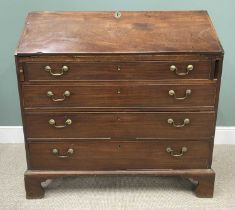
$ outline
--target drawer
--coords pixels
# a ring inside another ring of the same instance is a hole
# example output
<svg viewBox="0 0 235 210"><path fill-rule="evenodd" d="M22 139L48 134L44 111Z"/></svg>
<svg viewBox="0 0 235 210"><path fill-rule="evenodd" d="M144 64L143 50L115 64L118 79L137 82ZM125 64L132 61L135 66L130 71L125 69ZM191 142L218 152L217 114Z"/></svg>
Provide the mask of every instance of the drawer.
<svg viewBox="0 0 235 210"><path fill-rule="evenodd" d="M210 78L211 70L211 60L203 60L201 61L169 61L157 62L151 61L127 62L123 63L117 62L114 63L110 62L80 63L66 62L30 62L24 63L24 73L26 81L71 81L84 80L88 81L109 80L150 80L173 79L206 79Z"/></svg>
<svg viewBox="0 0 235 210"><path fill-rule="evenodd" d="M98 142L93 141L87 142L85 141L81 142L43 143L28 143L29 150L30 161L30 168L33 170L114 170L155 169L190 169L205 168L209 167L209 162L211 154L210 147L211 149L211 142L207 141L171 141L167 140L165 141L147 141L143 142L139 141L125 141L108 142L104 141Z"/></svg>
<svg viewBox="0 0 235 210"><path fill-rule="evenodd" d="M160 108L167 107L165 108L193 107L213 107L215 103L216 88L216 84L211 82L212 83L186 84L151 84L153 83L143 85L131 84L122 85L124 84L90 85L78 85L74 86L54 85L27 85L23 86L23 104L24 108L46 108L50 107L63 108L67 107L80 108L156 108Z"/></svg>
<svg viewBox="0 0 235 210"><path fill-rule="evenodd" d="M180 138L184 139L197 138L210 138L214 135L215 117L215 112L128 112L81 112L79 113L32 113L26 114L24 119L25 123L26 137L32 139L56 138L60 140L62 138L102 138L106 139L125 138L139 139L158 138Z"/></svg>

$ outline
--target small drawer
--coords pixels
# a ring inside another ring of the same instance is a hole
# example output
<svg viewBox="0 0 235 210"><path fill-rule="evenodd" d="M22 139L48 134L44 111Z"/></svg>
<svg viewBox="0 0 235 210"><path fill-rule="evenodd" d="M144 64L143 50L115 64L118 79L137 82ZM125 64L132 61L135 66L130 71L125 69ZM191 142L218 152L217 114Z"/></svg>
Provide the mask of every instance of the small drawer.
<svg viewBox="0 0 235 210"><path fill-rule="evenodd" d="M50 138L54 138L59 140L62 138L98 138L111 139L120 138L143 139L173 138L174 139L180 138L184 139L201 138L210 138L214 135L215 117L215 112L128 112L79 112L75 113L33 113L25 114L25 122L26 138L33 140Z"/></svg>
<svg viewBox="0 0 235 210"><path fill-rule="evenodd" d="M140 170L149 169L197 169L208 168L210 163L211 153L210 149L211 145L211 141L180 141L182 140L174 141L167 140L163 141L118 141L114 142L100 141L99 142L93 141L88 142L86 141L77 142L47 143L28 143L29 151L30 161L30 168L33 170L127 170L142 169Z"/></svg>
<svg viewBox="0 0 235 210"><path fill-rule="evenodd" d="M216 84L212 82L208 83L189 84L155 84L151 83L141 84L121 84L123 83L115 84L103 84L66 86L62 85L27 85L23 86L23 104L24 108L58 108L95 108L161 108L176 108L174 109L185 107L191 108L206 107L214 107L215 103L216 88Z"/></svg>
<svg viewBox="0 0 235 210"><path fill-rule="evenodd" d="M158 62L152 61L124 62L118 62L114 63L110 62L80 63L76 63L70 62L66 63L54 62L30 62L24 63L24 69L25 81L94 81L102 81L125 80L151 80L174 79L206 79L210 78L211 70L211 60L203 60L201 61L156 61Z"/></svg>

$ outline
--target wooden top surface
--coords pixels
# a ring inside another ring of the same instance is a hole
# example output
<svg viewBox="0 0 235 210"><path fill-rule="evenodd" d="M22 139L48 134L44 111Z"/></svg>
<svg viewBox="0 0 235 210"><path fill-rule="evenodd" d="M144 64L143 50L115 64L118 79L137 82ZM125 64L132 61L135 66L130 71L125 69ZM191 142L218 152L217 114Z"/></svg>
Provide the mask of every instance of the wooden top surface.
<svg viewBox="0 0 235 210"><path fill-rule="evenodd" d="M88 54L131 53L158 53L221 53L223 51L207 12L205 11L184 11L144 12L121 12L121 18L114 18L114 12L33 12L28 15L23 33L15 54L62 54L66 53L79 54Z"/></svg>

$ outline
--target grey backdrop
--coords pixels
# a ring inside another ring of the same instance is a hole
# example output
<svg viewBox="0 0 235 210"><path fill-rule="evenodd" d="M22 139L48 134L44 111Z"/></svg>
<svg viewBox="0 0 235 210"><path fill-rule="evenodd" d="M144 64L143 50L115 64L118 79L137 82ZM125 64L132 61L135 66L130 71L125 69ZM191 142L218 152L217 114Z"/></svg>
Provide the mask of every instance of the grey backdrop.
<svg viewBox="0 0 235 210"><path fill-rule="evenodd" d="M39 0L26 0L22 1L16 0L0 0L0 126L8 126L21 125L19 102L14 63L14 51L18 41L26 16L29 11L39 11L48 10L53 11L57 10L62 11L91 11L95 10L99 11L132 10L208 10L220 38L225 51L224 71L223 74L218 119L217 124L221 126L235 126L235 101L234 97L235 83L233 80L235 79L235 63L233 59L235 55L235 45L233 39L235 36L235 14L234 10L235 4L234 0L154 0L99 0L86 1L82 0L49 0L45 1Z"/></svg>

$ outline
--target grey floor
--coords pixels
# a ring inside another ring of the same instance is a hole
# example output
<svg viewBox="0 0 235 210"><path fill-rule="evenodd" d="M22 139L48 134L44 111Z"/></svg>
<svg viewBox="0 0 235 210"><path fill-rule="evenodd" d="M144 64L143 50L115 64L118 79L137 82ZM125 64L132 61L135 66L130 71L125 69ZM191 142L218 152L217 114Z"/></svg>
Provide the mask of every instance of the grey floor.
<svg viewBox="0 0 235 210"><path fill-rule="evenodd" d="M0 210L29 210L33 209L38 210L47 210L62 209L71 210L75 209L88 210L120 210L145 210L152 209L156 210L173 209L203 209L220 210L224 209L231 210L235 209L235 146L215 146L214 154L213 167L216 172L215 193L213 199L203 199L195 197L191 189L191 183L180 178L143 177L111 177L91 177L63 178L53 181L47 186L46 191L45 198L37 200L26 200L25 195L23 179L23 174L25 170L26 166L24 148L23 144L0 144L0 173L1 177L0 182Z"/></svg>

